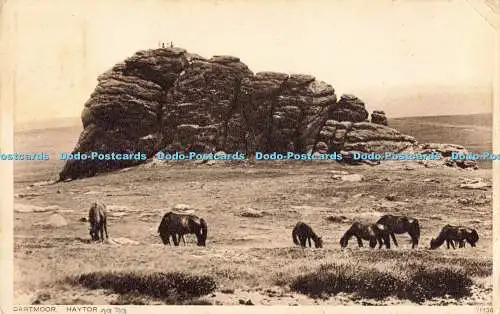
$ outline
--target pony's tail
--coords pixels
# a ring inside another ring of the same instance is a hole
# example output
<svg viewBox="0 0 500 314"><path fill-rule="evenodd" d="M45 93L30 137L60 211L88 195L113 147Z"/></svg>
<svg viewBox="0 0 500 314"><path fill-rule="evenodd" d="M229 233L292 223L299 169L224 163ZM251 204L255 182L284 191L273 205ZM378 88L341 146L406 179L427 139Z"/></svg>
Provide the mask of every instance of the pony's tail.
<svg viewBox="0 0 500 314"><path fill-rule="evenodd" d="M160 233L161 231L161 230L165 224L166 217L165 215L162 219L162 220L158 228L157 233Z"/></svg>
<svg viewBox="0 0 500 314"><path fill-rule="evenodd" d="M417 244L418 244L420 237L420 230L419 221L416 219L414 219L414 221L412 223L414 230L414 235L416 243Z"/></svg>
<svg viewBox="0 0 500 314"><path fill-rule="evenodd" d="M478 241L479 240L479 236L476 230L474 229L472 229L471 234L471 239L472 239L474 243Z"/></svg>
<svg viewBox="0 0 500 314"><path fill-rule="evenodd" d="M292 235L293 241L295 245L299 245L300 244L298 238L297 232L297 228L294 228L292 232Z"/></svg>
<svg viewBox="0 0 500 314"><path fill-rule="evenodd" d="M201 227L203 244L205 245L206 244L208 228L206 222L203 218L200 218L200 223Z"/></svg>

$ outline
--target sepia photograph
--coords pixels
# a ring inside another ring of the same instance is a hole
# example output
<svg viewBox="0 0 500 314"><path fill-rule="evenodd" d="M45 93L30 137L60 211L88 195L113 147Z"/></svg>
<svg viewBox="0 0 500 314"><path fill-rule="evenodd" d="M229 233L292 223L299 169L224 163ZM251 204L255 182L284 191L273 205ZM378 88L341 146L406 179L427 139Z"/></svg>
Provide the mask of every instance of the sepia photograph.
<svg viewBox="0 0 500 314"><path fill-rule="evenodd" d="M87 1L6 1L2 8L2 31L8 34L9 85L1 90L13 105L13 149L1 149L1 162L13 162L13 303L17 311L28 311L31 306L67 305L72 306L102 305L375 306L492 306L495 282L493 270L493 165L500 157L493 147L493 118L496 21L500 5L497 1L361 1L249 0L189 1L159 0Z"/></svg>

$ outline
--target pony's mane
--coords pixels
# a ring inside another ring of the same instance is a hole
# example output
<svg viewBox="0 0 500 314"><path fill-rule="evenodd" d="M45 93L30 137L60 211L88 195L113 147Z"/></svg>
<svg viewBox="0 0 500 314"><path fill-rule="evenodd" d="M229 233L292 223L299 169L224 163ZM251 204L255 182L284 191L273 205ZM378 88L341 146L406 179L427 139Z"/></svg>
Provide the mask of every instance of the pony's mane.
<svg viewBox="0 0 500 314"><path fill-rule="evenodd" d="M356 232L354 231L359 228L357 228L357 223L353 223L349 229L345 232L341 239L342 240L347 241L351 239Z"/></svg>

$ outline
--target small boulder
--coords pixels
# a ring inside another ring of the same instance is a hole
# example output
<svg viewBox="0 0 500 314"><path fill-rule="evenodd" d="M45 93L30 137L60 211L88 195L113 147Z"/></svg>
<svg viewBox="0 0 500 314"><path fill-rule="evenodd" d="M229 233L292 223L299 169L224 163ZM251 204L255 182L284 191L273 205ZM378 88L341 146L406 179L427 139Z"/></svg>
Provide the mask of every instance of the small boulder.
<svg viewBox="0 0 500 314"><path fill-rule="evenodd" d="M15 212L24 213L36 213L49 212L54 210L53 208L47 207L43 207L32 205L27 204L15 203L14 206L14 210Z"/></svg>
<svg viewBox="0 0 500 314"><path fill-rule="evenodd" d="M185 204L175 204L171 209L172 212L182 214L195 214L195 209L191 205Z"/></svg>
<svg viewBox="0 0 500 314"><path fill-rule="evenodd" d="M338 216L335 216L331 215L326 217L325 216L325 220L329 221L327 222L337 223L341 223L348 222L348 218L347 217L342 215Z"/></svg>
<svg viewBox="0 0 500 314"><path fill-rule="evenodd" d="M189 205L185 204L177 204L172 207L172 210L177 211L182 211L193 210L193 207Z"/></svg>
<svg viewBox="0 0 500 314"><path fill-rule="evenodd" d="M242 210L239 215L242 217L253 218L259 218L263 217L263 215L262 211L258 211L252 208L246 208Z"/></svg>
<svg viewBox="0 0 500 314"><path fill-rule="evenodd" d="M463 183L460 184L459 187L465 189L473 189L486 190L486 189L491 187L493 185L489 182L487 182L480 178L475 178L471 179L463 179Z"/></svg>
<svg viewBox="0 0 500 314"><path fill-rule="evenodd" d="M376 110L374 110L371 116L371 123L385 125L387 126L388 124L387 118L384 111Z"/></svg>
<svg viewBox="0 0 500 314"><path fill-rule="evenodd" d="M350 174L346 171L332 170L329 172L334 175L345 175Z"/></svg>
<svg viewBox="0 0 500 314"><path fill-rule="evenodd" d="M395 201L397 199L396 194L392 193L388 195L384 198L387 200L391 201Z"/></svg>
<svg viewBox="0 0 500 314"><path fill-rule="evenodd" d="M318 142L315 147L315 151L319 153L324 154L328 153L328 145L324 142Z"/></svg>
<svg viewBox="0 0 500 314"><path fill-rule="evenodd" d="M473 183L468 183L460 184L460 188L467 189L474 189L485 190L490 187L492 185L486 182L475 182Z"/></svg>
<svg viewBox="0 0 500 314"><path fill-rule="evenodd" d="M350 174L348 175L344 175L339 178L343 181L352 182L358 182L363 180L365 178L362 175L358 174Z"/></svg>
<svg viewBox="0 0 500 314"><path fill-rule="evenodd" d="M141 244L138 242L127 238L121 237L117 238L110 239L110 238L105 240L105 243L109 244L124 245L136 245Z"/></svg>
<svg viewBox="0 0 500 314"><path fill-rule="evenodd" d="M68 224L65 218L62 216L58 214L52 214L48 219L45 225L53 228L57 228L67 226Z"/></svg>
<svg viewBox="0 0 500 314"><path fill-rule="evenodd" d="M435 178L427 178L422 181L424 182L429 182L436 183L440 183L440 180Z"/></svg>

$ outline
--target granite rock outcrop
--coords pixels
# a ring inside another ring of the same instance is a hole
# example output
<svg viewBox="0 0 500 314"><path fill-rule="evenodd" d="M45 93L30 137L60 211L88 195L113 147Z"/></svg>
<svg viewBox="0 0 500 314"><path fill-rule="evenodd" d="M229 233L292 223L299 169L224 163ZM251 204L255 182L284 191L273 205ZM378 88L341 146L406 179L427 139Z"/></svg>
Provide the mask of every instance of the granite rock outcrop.
<svg viewBox="0 0 500 314"><path fill-rule="evenodd" d="M159 151L240 152L250 156L257 152L310 152L321 146L321 151L349 151L354 150L370 152L387 150L400 151L418 144L415 139L387 126L387 119L382 111L373 111L370 124L364 101L353 95L342 95L338 99L334 87L307 74L290 74L271 72L253 73L239 58L232 56L215 56L208 59L179 48L162 48L140 51L99 76L97 85L84 106L81 117L84 128L72 153L98 152L103 157L92 160L68 160L60 173L60 180L83 178L97 174L139 164L152 157ZM112 154L135 154L139 152L143 155L139 160L128 158L115 159L106 157Z"/></svg>

